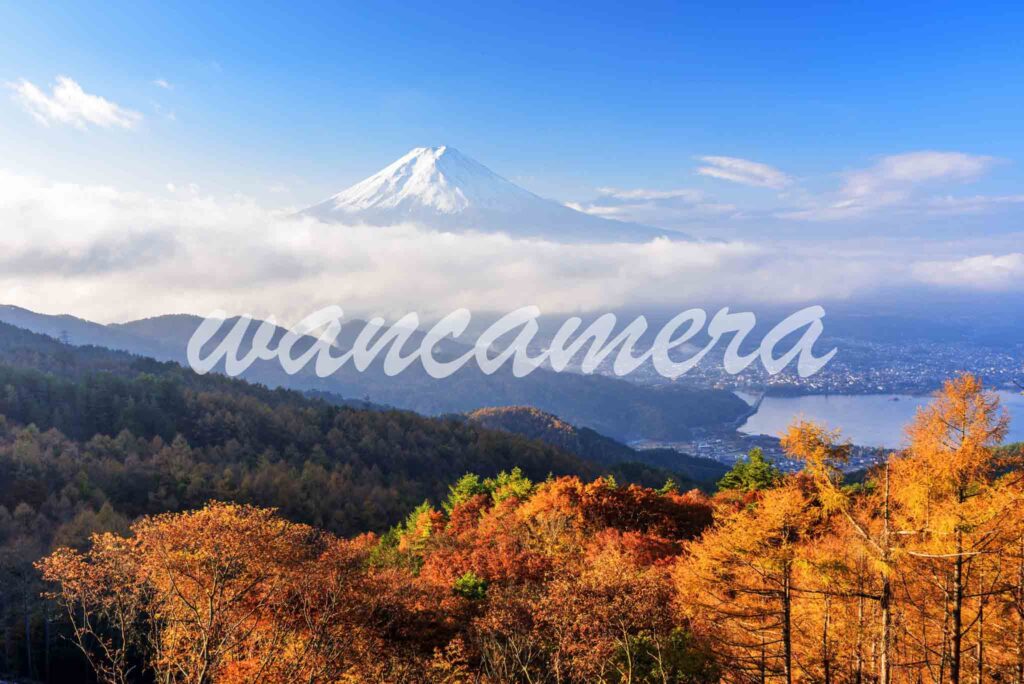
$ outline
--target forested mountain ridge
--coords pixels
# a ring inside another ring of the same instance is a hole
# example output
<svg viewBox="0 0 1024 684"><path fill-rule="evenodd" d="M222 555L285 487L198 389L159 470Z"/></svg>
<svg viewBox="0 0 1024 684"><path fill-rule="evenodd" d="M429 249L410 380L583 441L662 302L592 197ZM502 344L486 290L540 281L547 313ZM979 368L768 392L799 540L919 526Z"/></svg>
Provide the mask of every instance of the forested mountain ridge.
<svg viewBox="0 0 1024 684"><path fill-rule="evenodd" d="M472 363L442 381L430 377L418 363L395 377L387 376L377 362L361 373L349 364L327 378L319 378L309 367L293 375L286 374L276 361L256 361L241 377L272 387L331 393L351 399L364 399L428 415L463 413L485 406L530 405L559 416L576 426L587 427L619 440L639 438L674 440L687 438L695 428L731 425L748 411L747 404L729 391L686 388L674 385L661 388L643 386L618 378L539 369L524 378L516 378L507 367L487 376ZM189 315L163 316L104 327L69 317L48 316L12 307L0 307L0 321L56 337L65 333L72 344L96 344L184 364L186 344L202 319ZM342 325L338 348L349 349L362 323L350 319ZM439 359L463 353L468 348L449 339L439 342ZM252 322L242 340L239 354L244 355L251 347L257 322ZM210 342L210 348L224 338L237 319L229 319ZM293 354L298 357L314 340L305 337L296 343ZM420 344L425 334L417 331L411 335L409 347ZM274 345L287 331L279 327L273 334ZM223 363L213 370L223 372Z"/></svg>
<svg viewBox="0 0 1024 684"><path fill-rule="evenodd" d="M714 460L691 456L672 449L662 448L638 450L599 433L589 428L574 426L554 415L529 406L485 407L468 413L467 417L472 421L487 428L503 430L541 441L596 463L611 464L626 462L638 462L675 471L694 481L712 483L720 478L728 471L728 467Z"/></svg>
<svg viewBox="0 0 1024 684"><path fill-rule="evenodd" d="M284 512L339 532L379 529L392 523L422 499L443 497L448 483L469 470L489 476L518 466L531 477L544 478L548 473L596 476L608 469L541 442L471 424L456 418L426 418L407 411L354 409L285 389L272 389L214 374L200 376L180 366L95 347L72 347L48 337L0 324L0 412L10 425L34 425L39 431L58 430L63 440L89 445L134 444L119 456L132 453L144 463L168 447L188 452L190 464L201 469L221 468L219 484L202 477L191 480L189 501L176 500L176 505L200 505L208 498L226 496L282 507ZM325 478L315 504L299 500L307 499L220 489L230 480L241 487L254 470L288 468L296 480ZM359 490L356 507L342 495L346 482ZM668 472L650 468L648 484L664 479ZM153 510L125 510L132 516Z"/></svg>

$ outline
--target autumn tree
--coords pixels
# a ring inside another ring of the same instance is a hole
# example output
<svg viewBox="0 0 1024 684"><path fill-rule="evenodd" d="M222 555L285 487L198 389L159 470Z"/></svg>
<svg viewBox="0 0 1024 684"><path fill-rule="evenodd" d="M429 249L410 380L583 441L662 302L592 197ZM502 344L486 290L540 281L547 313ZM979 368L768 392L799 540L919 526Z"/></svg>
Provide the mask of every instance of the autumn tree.
<svg viewBox="0 0 1024 684"><path fill-rule="evenodd" d="M966 375L947 382L931 404L921 410L908 430L909 448L872 472L863 488L844 487L840 468L848 455L848 445L839 441L838 433L798 420L783 437L783 445L790 456L806 463L802 476L812 484L823 511L833 523L835 535L848 539L851 552L824 563L854 582L831 583L825 590L829 599L858 605L856 639L873 638L879 682L889 682L897 669L902 676L959 682L967 676L966 661L973 658L971 676L983 681L987 677L985 635L997 627L987 605L1005 596L1005 558L1022 500L1012 489L994 479L995 451L1007 428L996 397L986 392L976 378ZM863 630L864 600L871 601L878 620L875 629ZM819 555L829 541L823 538L812 551Z"/></svg>
<svg viewBox="0 0 1024 684"><path fill-rule="evenodd" d="M44 579L57 584L57 590L50 595L65 608L71 628L72 639L91 665L99 681L105 684L127 684L134 679L141 663L152 655L147 637L148 603L152 596L148 588L139 582L139 559L134 541L107 533L93 536L91 549L83 553L67 548L59 549L38 564Z"/></svg>
<svg viewBox="0 0 1024 684"><path fill-rule="evenodd" d="M851 629L857 649L853 659L852 677L861 682L865 674L864 641L873 637L872 649L877 663L877 680L882 684L891 682L894 549L894 536L891 532L891 506L888 465L883 467L881 490L873 486L857 489L844 487L842 466L849 459L850 443L841 441L839 432L810 421L796 420L783 435L780 442L789 457L805 464L801 474L813 487L824 516L831 518L830 535L823 536L809 553L813 558L808 564L817 569L804 591L814 593L813 584L825 585L816 592L824 604L823 632L828 630L833 603L856 602L856 625ZM867 626L865 601L875 602L878 619L877 629ZM828 678L827 667L823 667L822 678Z"/></svg>
<svg viewBox="0 0 1024 684"><path fill-rule="evenodd" d="M672 615L672 587L666 566L648 564L641 546L630 540L637 534L606 530L590 542L580 568L560 574L549 583L537 609L537 622L556 644L559 665L577 681L598 682L656 682L677 681L708 673L705 662L693 657L688 635Z"/></svg>
<svg viewBox="0 0 1024 684"><path fill-rule="evenodd" d="M774 677L790 683L794 680L793 642L794 620L794 570L800 546L813 523L813 514L805 493L796 484L790 483L764 492L755 505L735 512L729 512L697 541L687 547L687 555L676 565L675 580L681 613L713 641L723 669L737 681L765 681Z"/></svg>
<svg viewBox="0 0 1024 684"><path fill-rule="evenodd" d="M976 377L967 373L945 383L931 404L921 409L908 429L910 445L904 457L892 460L894 494L900 499L899 522L911 545L907 552L922 582L908 584L906 590L922 608L920 617L923 622L939 617L937 628L921 632L919 653L933 677L959 683L964 673L965 641L973 628L977 639L981 634L984 607L991 597L991 575L985 578L985 558L1000 553L1001 526L1019 502L1006 499L994 482L995 449L1007 432L1008 418L1000 408L998 397L985 389ZM929 615L928 606L937 603L939 610ZM984 672L983 661L978 664L979 672Z"/></svg>

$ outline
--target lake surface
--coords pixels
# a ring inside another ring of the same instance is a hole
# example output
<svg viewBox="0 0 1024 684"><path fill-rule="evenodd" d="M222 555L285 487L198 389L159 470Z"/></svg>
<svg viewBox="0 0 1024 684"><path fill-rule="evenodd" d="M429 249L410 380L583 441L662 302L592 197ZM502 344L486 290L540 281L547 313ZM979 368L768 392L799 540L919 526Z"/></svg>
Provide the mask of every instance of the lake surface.
<svg viewBox="0 0 1024 684"><path fill-rule="evenodd" d="M848 438L858 445L895 448L905 445L904 428L913 418L918 407L928 403L929 397L902 395L808 395L792 397L766 397L755 415L751 416L739 429L743 433L779 436L796 417L817 421L842 430L843 438ZM999 391L1001 403L1010 415L1010 431L1007 441L1024 441L1024 396L1016 392ZM741 393L737 394L751 403L754 397Z"/></svg>

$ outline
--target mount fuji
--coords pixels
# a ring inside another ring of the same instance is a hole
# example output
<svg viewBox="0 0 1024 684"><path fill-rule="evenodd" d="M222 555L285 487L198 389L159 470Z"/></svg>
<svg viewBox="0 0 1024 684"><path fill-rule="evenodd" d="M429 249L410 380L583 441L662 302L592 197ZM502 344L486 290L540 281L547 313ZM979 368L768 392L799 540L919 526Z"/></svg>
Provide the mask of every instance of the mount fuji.
<svg viewBox="0 0 1024 684"><path fill-rule="evenodd" d="M517 238L532 238L571 243L644 242L658 237L689 238L681 233L593 216L536 195L503 178L473 159L448 146L416 148L379 172L320 203L299 213L329 223L384 225L412 223L431 229L455 232L504 233Z"/></svg>

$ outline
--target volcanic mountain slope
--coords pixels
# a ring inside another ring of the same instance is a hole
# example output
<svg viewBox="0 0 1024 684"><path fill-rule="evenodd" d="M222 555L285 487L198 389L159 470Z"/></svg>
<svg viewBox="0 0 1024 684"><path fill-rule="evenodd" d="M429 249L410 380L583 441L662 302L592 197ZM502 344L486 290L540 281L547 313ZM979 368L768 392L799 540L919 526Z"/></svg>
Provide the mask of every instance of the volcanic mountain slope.
<svg viewBox="0 0 1024 684"><path fill-rule="evenodd" d="M436 230L462 232L504 233L517 238L532 238L571 243L604 242L644 242L660 237L687 238L682 233L597 217L570 208L558 202L540 197L501 177L483 165L451 147L417 148L377 173L301 213L328 223L387 225L410 223Z"/></svg>

